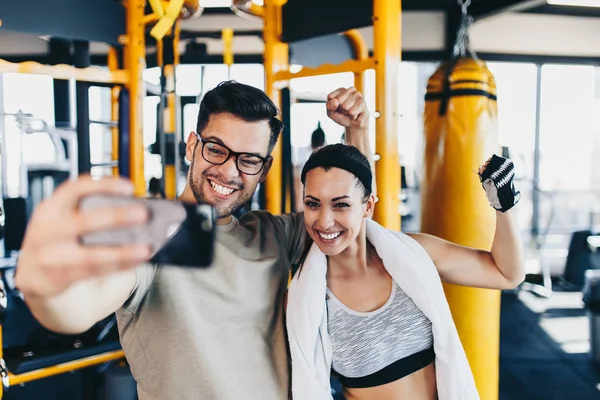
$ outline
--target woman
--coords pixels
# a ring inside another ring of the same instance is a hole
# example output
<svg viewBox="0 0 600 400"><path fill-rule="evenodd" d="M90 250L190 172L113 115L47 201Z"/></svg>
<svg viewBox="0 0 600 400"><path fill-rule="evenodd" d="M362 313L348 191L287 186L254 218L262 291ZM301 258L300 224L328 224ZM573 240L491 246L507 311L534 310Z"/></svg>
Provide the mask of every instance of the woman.
<svg viewBox="0 0 600 400"><path fill-rule="evenodd" d="M498 210L494 242L490 252L463 247L430 235L393 232L370 220L375 204L371 191L372 177L367 159L354 147L338 144L324 147L310 157L303 169L305 226L310 237L301 267L290 284L287 306L287 327L291 354L293 399L298 400L330 399L329 378L330 370L339 377L347 400L392 400L477 399L478 394L440 282L484 288L511 289L524 279L524 255L512 209L519 197L512 184L513 166L509 160L494 155L479 171L480 179L491 205Z"/></svg>

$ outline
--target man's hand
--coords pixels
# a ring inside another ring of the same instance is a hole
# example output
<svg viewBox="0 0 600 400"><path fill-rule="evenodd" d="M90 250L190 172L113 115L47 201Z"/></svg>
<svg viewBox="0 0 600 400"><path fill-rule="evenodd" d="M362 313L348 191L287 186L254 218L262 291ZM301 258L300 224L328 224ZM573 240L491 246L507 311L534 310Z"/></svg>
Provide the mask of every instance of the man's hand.
<svg viewBox="0 0 600 400"><path fill-rule="evenodd" d="M92 180L89 176L64 184L56 190L52 197L37 206L28 225L16 271L16 284L26 297L47 298L60 294L76 282L118 271L133 268L147 260L152 255L147 245L127 245L110 247L82 246L78 238L83 234L100 230L129 226L146 222L148 218L147 210L140 206L100 209L83 212L78 210L79 201L85 196L96 194L131 195L133 191L130 183L122 180L110 179Z"/></svg>
<svg viewBox="0 0 600 400"><path fill-rule="evenodd" d="M327 115L334 121L347 129L367 129L369 121L369 113L363 95L353 87L348 88L340 88L330 93L327 98Z"/></svg>

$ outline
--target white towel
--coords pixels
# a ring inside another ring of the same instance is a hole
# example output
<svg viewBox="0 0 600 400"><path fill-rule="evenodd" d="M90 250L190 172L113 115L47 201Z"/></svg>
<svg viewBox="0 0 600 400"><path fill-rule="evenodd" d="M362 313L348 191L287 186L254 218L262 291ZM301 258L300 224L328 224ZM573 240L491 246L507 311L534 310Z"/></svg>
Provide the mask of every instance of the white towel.
<svg viewBox="0 0 600 400"><path fill-rule="evenodd" d="M374 247L392 278L432 323L438 396L439 400L475 400L479 398L472 373L453 320L436 267L423 247L407 235L389 230L371 220L367 220L366 232L368 240ZM294 400L331 400L330 375L332 361L332 349L327 327L326 282L327 258L314 243L300 272L295 275L289 287L286 316L292 367L292 394Z"/></svg>

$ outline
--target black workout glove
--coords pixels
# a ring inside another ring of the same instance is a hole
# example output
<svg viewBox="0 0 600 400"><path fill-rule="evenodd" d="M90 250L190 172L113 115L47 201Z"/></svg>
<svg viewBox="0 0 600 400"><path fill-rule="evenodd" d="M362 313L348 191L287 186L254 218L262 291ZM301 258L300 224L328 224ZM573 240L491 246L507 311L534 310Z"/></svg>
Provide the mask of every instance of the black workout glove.
<svg viewBox="0 0 600 400"><path fill-rule="evenodd" d="M484 168L483 172L479 174L482 185L486 192L486 195L491 206L497 210L503 212L507 211L517 204L520 199L520 193L515 190L513 179L515 174L514 171L514 165L510 159L493 155Z"/></svg>

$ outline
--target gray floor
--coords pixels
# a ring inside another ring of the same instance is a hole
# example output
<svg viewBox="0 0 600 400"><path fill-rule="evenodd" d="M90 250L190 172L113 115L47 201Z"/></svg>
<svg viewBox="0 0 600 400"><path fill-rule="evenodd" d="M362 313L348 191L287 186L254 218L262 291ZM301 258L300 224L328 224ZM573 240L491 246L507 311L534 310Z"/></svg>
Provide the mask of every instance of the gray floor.
<svg viewBox="0 0 600 400"><path fill-rule="evenodd" d="M594 366L588 357L589 343L588 323L579 292L560 291L560 287L556 287L557 291L548 300L523 291L518 294L503 294L501 312L500 379L500 400L575 400L600 399L600 393L597 388L600 369Z"/></svg>

